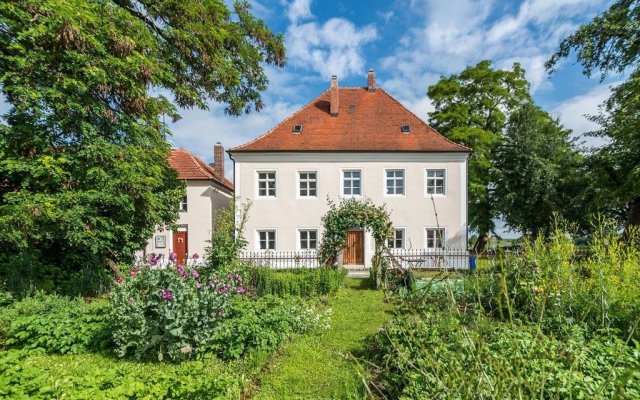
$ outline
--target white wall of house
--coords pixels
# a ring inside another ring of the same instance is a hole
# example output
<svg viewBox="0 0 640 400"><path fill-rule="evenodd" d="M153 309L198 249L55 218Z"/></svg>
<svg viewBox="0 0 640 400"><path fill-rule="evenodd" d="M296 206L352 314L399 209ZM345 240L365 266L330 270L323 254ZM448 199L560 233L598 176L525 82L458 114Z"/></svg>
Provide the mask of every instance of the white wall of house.
<svg viewBox="0 0 640 400"><path fill-rule="evenodd" d="M405 248L426 248L426 228L445 227L446 247L464 250L467 246L467 153L412 153L390 152L386 153L231 153L235 163L235 193L240 202L250 200L252 204L244 234L248 242L247 251L258 251L258 230L276 230L276 251L299 251L298 230L303 229L317 229L320 241L322 233L321 217L328 211L327 198L339 203L342 198L343 170L361 170L362 198L367 198L378 204L386 204L394 226L406 230ZM446 195L432 195L426 193L426 169L444 169L446 173ZM298 193L298 174L302 171L317 171L317 196L312 198L301 198ZM390 196L386 194L386 169L404 169L405 192L403 196ZM259 171L274 171L276 175L276 198L258 196L258 175ZM365 233L365 264L369 265L375 244L370 233Z"/></svg>
<svg viewBox="0 0 640 400"><path fill-rule="evenodd" d="M175 224L178 230L188 232L188 253L190 257L195 253L202 257L205 253L205 249L209 246L213 229L213 216L218 209L227 207L232 199L231 195L217 187L210 180L187 180L186 184L187 202L187 211L179 212L179 217ZM137 253L139 257L152 253L161 254L168 258L169 253L173 250L173 231L168 227L158 227L142 252ZM164 236L165 247L156 246L156 236Z"/></svg>

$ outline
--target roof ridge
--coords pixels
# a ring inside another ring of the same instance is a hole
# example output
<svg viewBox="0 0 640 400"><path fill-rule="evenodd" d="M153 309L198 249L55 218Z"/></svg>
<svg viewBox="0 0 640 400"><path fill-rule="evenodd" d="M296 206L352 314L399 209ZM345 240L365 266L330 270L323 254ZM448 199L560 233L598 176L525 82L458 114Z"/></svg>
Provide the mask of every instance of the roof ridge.
<svg viewBox="0 0 640 400"><path fill-rule="evenodd" d="M440 136L447 141L452 144L465 149L468 151L472 151L472 149L466 146L460 144L451 140L436 130L429 124L413 112L407 107L406 107L385 90L379 87L378 86L377 90L379 90L400 106L402 107L413 116L427 126L429 130Z"/></svg>
<svg viewBox="0 0 640 400"><path fill-rule="evenodd" d="M249 145L274 132L276 129L292 119L292 118L306 109L319 99L326 93L331 89L329 88L297 110L272 128L266 132L250 141L244 144L228 149L229 152L236 150L240 150L245 147Z"/></svg>

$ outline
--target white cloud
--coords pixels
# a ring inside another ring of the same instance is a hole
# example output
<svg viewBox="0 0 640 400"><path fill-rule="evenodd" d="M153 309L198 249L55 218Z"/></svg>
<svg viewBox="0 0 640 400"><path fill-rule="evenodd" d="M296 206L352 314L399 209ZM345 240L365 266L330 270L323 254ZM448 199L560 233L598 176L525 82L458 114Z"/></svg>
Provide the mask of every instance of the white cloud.
<svg viewBox="0 0 640 400"><path fill-rule="evenodd" d="M558 116L565 127L571 129L574 137L586 140L585 144L591 147L600 145L605 142L603 139L583 136L586 133L591 132L599 129L601 127L596 123L589 120L587 116L598 115L598 107L611 95L611 87L602 85L594 88L586 93L575 96L565 100L560 103L553 109L552 114ZM620 82L611 85L616 86Z"/></svg>
<svg viewBox="0 0 640 400"><path fill-rule="evenodd" d="M377 11L376 14L379 17L384 20L385 24L389 23L389 21L393 18L395 14L394 11L386 11L388 12Z"/></svg>
<svg viewBox="0 0 640 400"><path fill-rule="evenodd" d="M253 113L239 117L229 117L224 114L224 104L210 104L210 111L200 110L181 110L182 119L171 126L173 134L171 141L178 146L191 150L208 162L213 162L213 148L216 142L221 142L226 149L245 143L264 133L301 107L301 104L292 104L284 102L276 102L266 107L259 113ZM225 171L228 178L232 180L232 171L230 162L227 158Z"/></svg>
<svg viewBox="0 0 640 400"><path fill-rule="evenodd" d="M293 0L289 5L287 12L287 16L291 22L295 24L299 21L309 19L313 17L313 15L310 8L312 0Z"/></svg>
<svg viewBox="0 0 640 400"><path fill-rule="evenodd" d="M377 30L372 24L362 27L358 27L348 20L343 18L331 18L323 24L314 22L300 23L302 14L310 19L313 15L305 11L309 9L309 0L295 0L289 6L288 13L291 23L285 35L288 61L291 65L313 71L319 74L322 79L327 79L334 74L340 77L345 77L355 73L362 73L365 63L362 46L375 40L378 36Z"/></svg>
<svg viewBox="0 0 640 400"><path fill-rule="evenodd" d="M396 50L380 61L383 71L389 74L387 85L391 84L390 91L400 99L414 103L425 94L427 86L420 86L427 81L426 76L435 77L457 73L469 65L474 65L483 59L492 59L496 68L510 69L514 62L521 63L531 84L532 92L553 89L543 64L557 48L559 41L575 30L577 26L604 4L607 0L526 0L513 10L496 20L495 13L502 13L505 5L498 0L427 0L423 1L411 1L409 13L420 16L421 22L408 29ZM426 83L434 83L437 78ZM410 84L398 84L406 81Z"/></svg>

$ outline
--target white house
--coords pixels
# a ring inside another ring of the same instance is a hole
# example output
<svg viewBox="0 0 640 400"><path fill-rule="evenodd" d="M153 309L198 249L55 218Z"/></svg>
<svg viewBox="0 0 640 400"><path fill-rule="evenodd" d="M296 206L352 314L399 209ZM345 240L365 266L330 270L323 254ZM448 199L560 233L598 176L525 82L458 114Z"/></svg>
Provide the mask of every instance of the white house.
<svg viewBox="0 0 640 400"><path fill-rule="evenodd" d="M369 70L367 87L339 88L336 76L332 78L329 89L269 131L250 142L230 149L229 153L234 162L235 196L252 202L245 231L249 251L289 251L312 250L318 247L323 231L321 219L328 209L327 198L336 201L350 197L371 199L376 204L386 204L395 228L395 239L390 243L391 247L408 249L467 248L467 159L471 150L444 137L376 85L374 72ZM348 234L348 245L343 254L343 264L369 266L375 247L371 234L355 226Z"/></svg>
<svg viewBox="0 0 640 400"><path fill-rule="evenodd" d="M209 244L214 227L213 218L217 209L228 207L233 197L233 183L224 177L224 147L218 142L214 148L214 163L210 165L186 149L173 149L168 160L171 167L178 172L178 178L186 182L186 195L180 204L179 218L173 230L163 227L158 227L142 252L138 256L145 257L152 253L163 256L166 261L172 251L176 252L179 263L195 254L202 256Z"/></svg>

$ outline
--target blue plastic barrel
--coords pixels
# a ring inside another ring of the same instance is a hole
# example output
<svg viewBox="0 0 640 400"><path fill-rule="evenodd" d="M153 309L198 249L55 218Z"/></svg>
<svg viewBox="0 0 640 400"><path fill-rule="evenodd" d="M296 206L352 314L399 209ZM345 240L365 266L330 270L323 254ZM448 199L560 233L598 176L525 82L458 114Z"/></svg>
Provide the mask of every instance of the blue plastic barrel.
<svg viewBox="0 0 640 400"><path fill-rule="evenodd" d="M469 259L469 263L470 271L473 272L475 271L476 267L476 255L470 255Z"/></svg>

